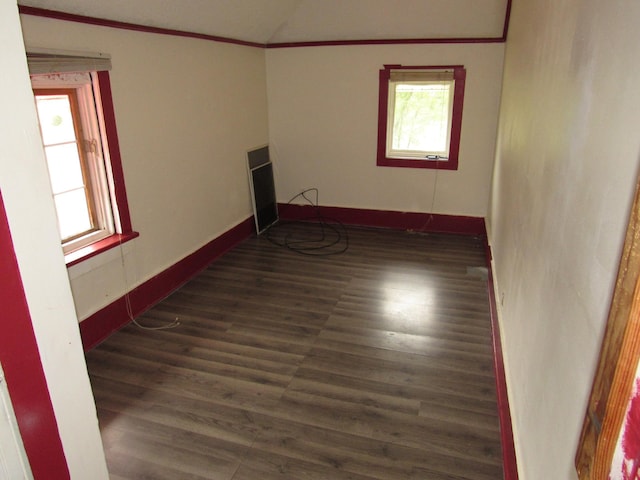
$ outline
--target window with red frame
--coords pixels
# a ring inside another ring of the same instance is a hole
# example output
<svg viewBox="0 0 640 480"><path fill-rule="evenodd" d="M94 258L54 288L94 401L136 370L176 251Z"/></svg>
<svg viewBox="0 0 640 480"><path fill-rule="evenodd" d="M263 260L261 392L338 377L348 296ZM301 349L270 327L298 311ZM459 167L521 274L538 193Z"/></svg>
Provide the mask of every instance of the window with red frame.
<svg viewBox="0 0 640 480"><path fill-rule="evenodd" d="M458 162L466 72L463 66L417 66L385 65L384 69L380 70L377 165L414 168L425 168L457 170Z"/></svg>
<svg viewBox="0 0 640 480"><path fill-rule="evenodd" d="M124 179L118 143L108 70L111 66L110 59L100 54L92 57L53 53L28 53L27 55L43 144L58 221L62 246L68 267L138 236L132 229L124 183Z"/></svg>

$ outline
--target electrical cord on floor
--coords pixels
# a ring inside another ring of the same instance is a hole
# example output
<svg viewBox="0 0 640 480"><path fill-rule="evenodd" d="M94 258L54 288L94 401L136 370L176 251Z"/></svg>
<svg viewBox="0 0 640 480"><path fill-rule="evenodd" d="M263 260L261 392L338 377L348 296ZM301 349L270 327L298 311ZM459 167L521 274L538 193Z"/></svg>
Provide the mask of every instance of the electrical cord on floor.
<svg viewBox="0 0 640 480"><path fill-rule="evenodd" d="M434 213L436 197L438 181L439 165L440 160L436 159L435 168L434 179L432 189L430 212L429 216L422 226L416 231L420 232L426 232L427 228L434 220Z"/></svg>
<svg viewBox="0 0 640 480"><path fill-rule="evenodd" d="M134 317L131 302L127 276L126 266L124 258L124 252L121 237L119 243L119 249L122 272L123 272L123 280L125 293L124 296L126 311L130 321L140 329L149 330L162 330L174 328L180 326L180 319L177 317L172 321L162 325L152 327L143 325Z"/></svg>
<svg viewBox="0 0 640 480"><path fill-rule="evenodd" d="M271 226L264 232L264 236L273 244L299 254L311 256L329 256L345 253L349 247L349 237L346 227L338 220L325 217L320 213L319 202L319 192L317 188L309 188L295 195L282 208L282 212L297 199L302 198L314 208L315 215L297 220L281 221ZM286 227L292 225L303 227L302 231L287 232ZM315 201L309 198L308 193L315 192Z"/></svg>

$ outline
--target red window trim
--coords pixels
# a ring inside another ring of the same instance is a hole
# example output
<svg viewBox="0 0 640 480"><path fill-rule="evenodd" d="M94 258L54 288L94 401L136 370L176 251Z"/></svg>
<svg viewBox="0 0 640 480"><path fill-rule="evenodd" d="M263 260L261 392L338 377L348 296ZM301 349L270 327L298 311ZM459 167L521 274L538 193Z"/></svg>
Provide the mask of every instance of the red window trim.
<svg viewBox="0 0 640 480"><path fill-rule="evenodd" d="M417 66L385 65L379 72L379 100L377 162L378 166L413 168L422 168L444 170L458 170L459 153L466 72L464 66L460 65L428 66ZM452 126L449 153L449 160L440 160L404 159L387 157L386 153L388 102L388 88L391 69L433 70L453 69L455 82L454 93L454 101L452 115Z"/></svg>
<svg viewBox="0 0 640 480"><path fill-rule="evenodd" d="M139 236L138 232L133 231L128 204L124 176L117 132L110 80L108 71L99 71L97 73L105 132L109 152L113 194L115 200L114 211L114 217L119 226L120 232L65 255L65 261L68 268L110 249L114 248Z"/></svg>
<svg viewBox="0 0 640 480"><path fill-rule="evenodd" d="M133 231L126 234L114 234L77 250L67 253L65 256L66 267L71 267L108 250L119 246L139 236L138 232Z"/></svg>

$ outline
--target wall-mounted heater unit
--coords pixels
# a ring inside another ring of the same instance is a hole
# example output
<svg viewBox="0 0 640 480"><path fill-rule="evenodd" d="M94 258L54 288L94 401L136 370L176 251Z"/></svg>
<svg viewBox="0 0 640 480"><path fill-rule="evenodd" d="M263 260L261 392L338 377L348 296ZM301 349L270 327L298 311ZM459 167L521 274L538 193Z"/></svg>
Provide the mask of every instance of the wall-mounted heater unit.
<svg viewBox="0 0 640 480"><path fill-rule="evenodd" d="M267 145L255 149L249 150L247 154L249 177L255 222L258 235L278 221L278 215L272 164L269 154L269 147Z"/></svg>

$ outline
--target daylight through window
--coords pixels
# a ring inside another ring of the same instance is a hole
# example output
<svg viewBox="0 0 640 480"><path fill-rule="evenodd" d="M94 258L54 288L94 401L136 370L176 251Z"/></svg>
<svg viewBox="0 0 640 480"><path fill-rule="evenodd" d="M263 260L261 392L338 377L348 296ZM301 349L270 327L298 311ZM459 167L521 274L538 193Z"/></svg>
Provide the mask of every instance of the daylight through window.
<svg viewBox="0 0 640 480"><path fill-rule="evenodd" d="M65 253L77 249L113 234L115 231L105 166L98 115L96 111L92 74L58 75L49 87L34 89L37 110L47 165L57 213L59 231Z"/></svg>
<svg viewBox="0 0 640 480"><path fill-rule="evenodd" d="M389 117L392 123L392 135L388 137L387 156L396 156L448 158L451 107L453 106L452 97L453 89L452 81L444 82L394 82L390 89L389 109L394 112Z"/></svg>
<svg viewBox="0 0 640 480"><path fill-rule="evenodd" d="M70 266L137 237L138 233L133 231L127 201L108 71L112 65L108 55L38 50L26 53L45 155L58 222L61 241L66 263Z"/></svg>
<svg viewBox="0 0 640 480"><path fill-rule="evenodd" d="M381 69L380 77L378 165L407 167L457 169L465 75L463 67L398 67Z"/></svg>

